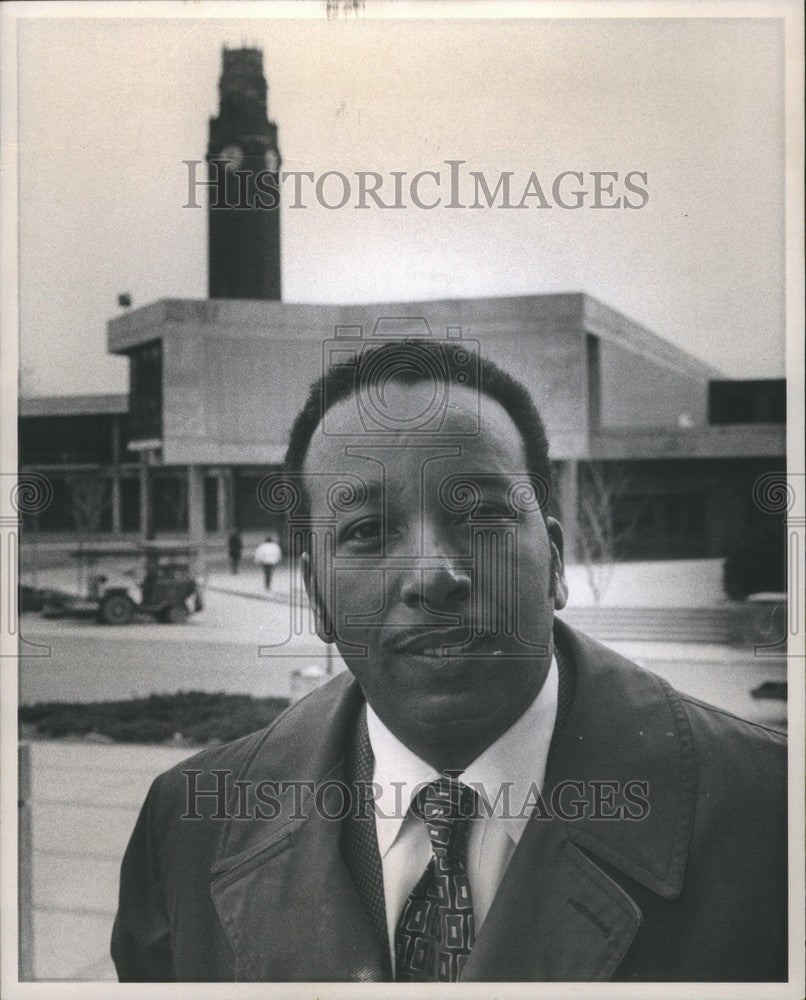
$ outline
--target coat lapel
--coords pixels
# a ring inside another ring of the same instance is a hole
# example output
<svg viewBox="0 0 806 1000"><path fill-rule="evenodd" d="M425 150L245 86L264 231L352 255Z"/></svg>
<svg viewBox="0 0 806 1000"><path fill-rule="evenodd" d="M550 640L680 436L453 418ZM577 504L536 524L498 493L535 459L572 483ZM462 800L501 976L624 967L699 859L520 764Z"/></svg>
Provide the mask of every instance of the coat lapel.
<svg viewBox="0 0 806 1000"><path fill-rule="evenodd" d="M463 981L597 981L608 980L630 946L641 923L641 911L632 899L567 838L566 832L556 823L530 823L513 857L466 966Z"/></svg>
<svg viewBox="0 0 806 1000"><path fill-rule="evenodd" d="M295 802L299 789L278 790L276 815L269 819L231 820L224 829L213 869L212 895L219 917L237 958L239 978L256 981L374 981L384 976L384 955L340 852L341 822L321 814L325 811L337 816L345 777L343 756L346 734L360 702L360 691L342 675L296 710L290 723L281 720L237 777L253 790L262 781L305 782L312 786ZM263 804L264 814L274 810Z"/></svg>
<svg viewBox="0 0 806 1000"><path fill-rule="evenodd" d="M562 796L560 789L572 789L565 799L581 799L579 815L562 820L569 837L577 844L664 898L676 898L681 891L694 815L697 776L693 737L687 715L677 693L661 678L633 664L585 636L557 622L555 634L576 666L576 693L564 725L555 734L549 754L544 797ZM581 795L570 783L582 784Z"/></svg>
<svg viewBox="0 0 806 1000"><path fill-rule="evenodd" d="M558 622L554 638L577 669L574 702L552 742L541 804L524 831L466 967L463 979L478 981L601 981L611 978L628 951L643 920L639 906L626 889L602 869L614 869L667 899L680 895L693 818L696 776L692 737L684 711L674 691L660 680ZM648 810L635 809L636 784L642 782Z"/></svg>

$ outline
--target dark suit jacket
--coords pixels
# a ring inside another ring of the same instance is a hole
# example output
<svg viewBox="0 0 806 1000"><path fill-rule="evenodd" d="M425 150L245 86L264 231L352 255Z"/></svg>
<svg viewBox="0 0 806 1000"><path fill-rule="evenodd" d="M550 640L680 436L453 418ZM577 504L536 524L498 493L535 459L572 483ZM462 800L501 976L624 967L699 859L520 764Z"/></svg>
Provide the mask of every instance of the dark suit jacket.
<svg viewBox="0 0 806 1000"><path fill-rule="evenodd" d="M551 745L544 794L546 805L528 823L469 959L463 979L477 981L635 980L640 981L778 981L787 979L786 758L784 737L672 690L667 683L558 622L554 636L576 668L576 695ZM209 749L154 780L122 863L119 908L112 936L112 954L121 980L364 981L383 978L384 955L339 848L341 826L281 791L262 812L274 818L254 818L245 795L264 782L344 780L344 753L362 698L358 684L346 672L288 710L270 728L225 746ZM185 818L190 769L198 791L227 785L242 798L198 800L199 819ZM633 784L631 798L594 782L645 782L648 813L641 819ZM563 791L564 819L548 807L556 788ZM270 802L274 788L262 787L263 801ZM622 806L622 819L603 818Z"/></svg>

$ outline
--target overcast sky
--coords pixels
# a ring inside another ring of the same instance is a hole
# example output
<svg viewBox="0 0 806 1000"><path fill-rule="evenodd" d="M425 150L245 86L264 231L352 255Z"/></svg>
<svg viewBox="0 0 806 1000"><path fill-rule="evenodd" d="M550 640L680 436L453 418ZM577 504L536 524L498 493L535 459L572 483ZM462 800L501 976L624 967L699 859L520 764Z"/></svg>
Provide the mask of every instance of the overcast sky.
<svg viewBox="0 0 806 1000"><path fill-rule="evenodd" d="M454 157L494 179L503 170L515 171L515 188L535 170L546 188L563 170L647 172L650 201L643 210L370 210L285 207L282 218L284 299L294 302L353 302L587 291L733 377L776 377L784 374L783 125L782 26L775 20L354 21L125 21L78 19L35 21L20 25L20 172L21 358L26 395L125 390L126 363L105 355L106 320L117 313L117 293L127 290L138 307L162 297L206 297L206 209L188 209L185 159L204 158L209 117L215 113L222 44L261 47L285 170L447 171L442 161Z"/></svg>

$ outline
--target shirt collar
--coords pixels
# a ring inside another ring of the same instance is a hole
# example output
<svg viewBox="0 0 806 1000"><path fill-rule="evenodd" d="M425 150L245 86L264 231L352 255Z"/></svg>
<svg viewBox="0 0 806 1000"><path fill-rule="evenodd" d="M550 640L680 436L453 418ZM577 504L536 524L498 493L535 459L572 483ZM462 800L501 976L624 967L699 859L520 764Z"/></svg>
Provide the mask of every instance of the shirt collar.
<svg viewBox="0 0 806 1000"><path fill-rule="evenodd" d="M367 703L367 723L368 733L375 761L373 779L376 786L376 829L379 851L383 858L396 839L408 812L411 802L419 787L440 777L439 771L416 755L391 732Z"/></svg>
<svg viewBox="0 0 806 1000"><path fill-rule="evenodd" d="M558 671L556 658L552 657L550 668L540 692L520 718L460 774L459 780L475 789L488 805L494 805L490 822L501 822L512 840L517 844L535 803L535 790L543 787L548 753L556 720L558 700ZM420 787L440 777L436 769L418 757L389 730L367 704L367 727L375 760L373 780L376 784L376 831L381 857L385 856L399 834L414 795ZM508 801L503 797L502 786L508 791Z"/></svg>

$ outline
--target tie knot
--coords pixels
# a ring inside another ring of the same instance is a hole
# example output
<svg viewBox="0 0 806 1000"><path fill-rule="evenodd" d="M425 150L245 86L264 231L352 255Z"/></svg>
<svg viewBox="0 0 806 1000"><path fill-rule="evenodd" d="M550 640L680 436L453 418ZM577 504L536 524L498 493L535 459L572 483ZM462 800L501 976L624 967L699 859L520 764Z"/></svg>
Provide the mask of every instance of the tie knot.
<svg viewBox="0 0 806 1000"><path fill-rule="evenodd" d="M466 845L469 820L476 814L476 792L471 788L461 784L453 778L443 777L425 786L419 791L412 804L413 812L425 822L431 842L432 850L439 857L464 853Z"/></svg>

